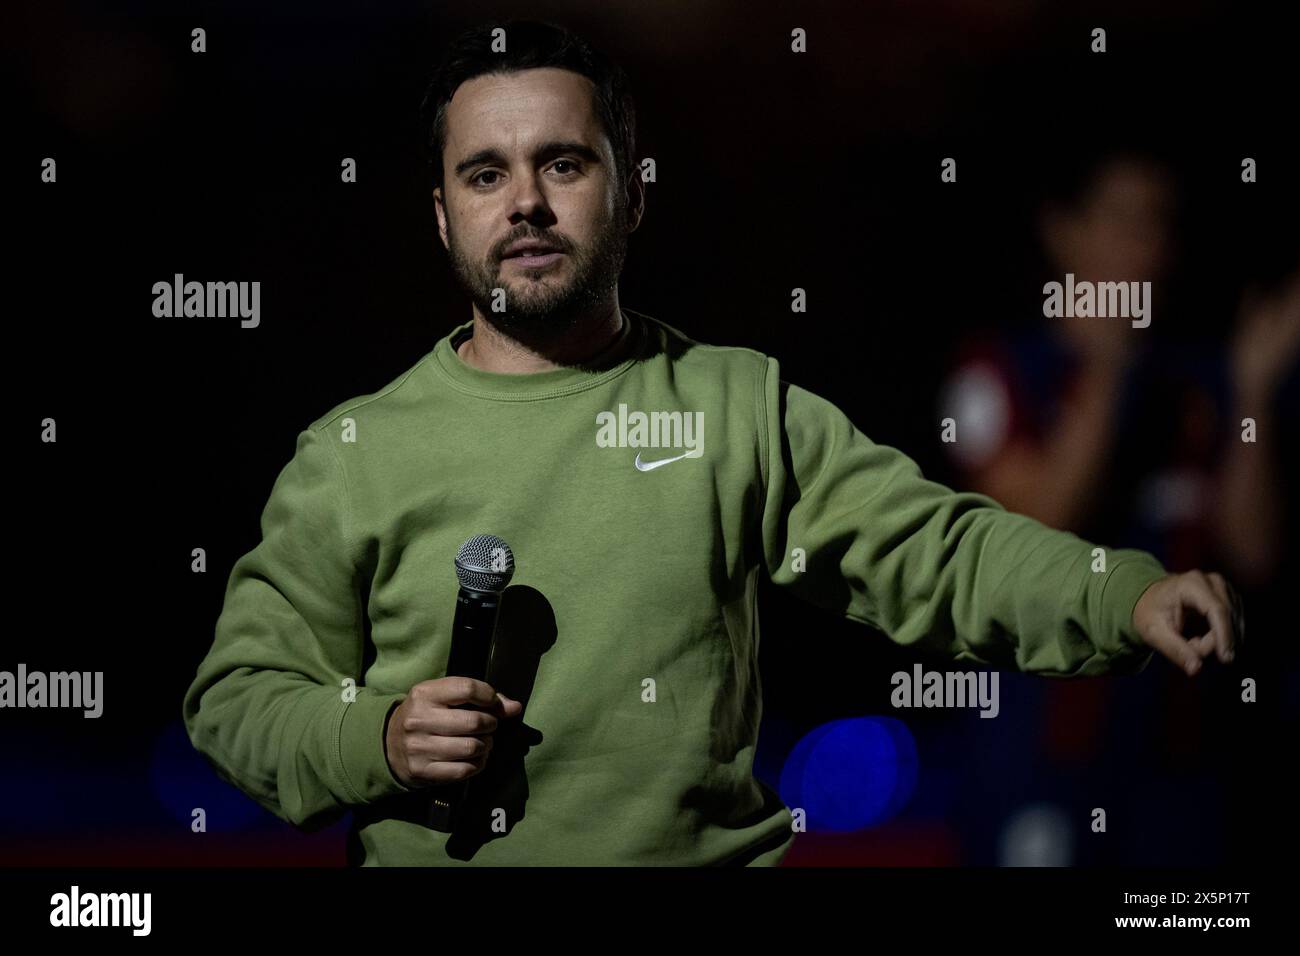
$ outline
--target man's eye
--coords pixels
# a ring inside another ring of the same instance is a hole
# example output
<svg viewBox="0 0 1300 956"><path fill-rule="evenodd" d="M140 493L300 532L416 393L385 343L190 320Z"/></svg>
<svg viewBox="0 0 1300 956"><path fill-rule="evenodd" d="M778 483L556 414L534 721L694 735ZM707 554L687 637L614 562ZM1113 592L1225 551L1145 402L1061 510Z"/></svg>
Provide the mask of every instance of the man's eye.
<svg viewBox="0 0 1300 956"><path fill-rule="evenodd" d="M572 172L577 170L577 165L573 160L561 159L556 162L553 167L554 168L564 165L572 168ZM564 170L556 169L562 175L566 174Z"/></svg>
<svg viewBox="0 0 1300 956"><path fill-rule="evenodd" d="M471 180L471 184L486 185L491 185L491 183L485 183L481 182L481 177L486 176L496 176L500 175L496 171L490 170L485 170L475 175Z"/></svg>

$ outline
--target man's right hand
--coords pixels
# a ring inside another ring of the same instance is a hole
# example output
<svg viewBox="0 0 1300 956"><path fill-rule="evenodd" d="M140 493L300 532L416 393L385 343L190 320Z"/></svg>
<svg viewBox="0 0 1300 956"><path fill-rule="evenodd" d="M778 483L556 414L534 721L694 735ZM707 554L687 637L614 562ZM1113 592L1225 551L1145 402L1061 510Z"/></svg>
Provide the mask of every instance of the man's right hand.
<svg viewBox="0 0 1300 956"><path fill-rule="evenodd" d="M500 717L515 717L522 713L523 704L496 692L487 682L463 676L450 676L418 683L389 717L385 733L386 754L389 765L397 779L409 787L424 787L466 779L484 770Z"/></svg>

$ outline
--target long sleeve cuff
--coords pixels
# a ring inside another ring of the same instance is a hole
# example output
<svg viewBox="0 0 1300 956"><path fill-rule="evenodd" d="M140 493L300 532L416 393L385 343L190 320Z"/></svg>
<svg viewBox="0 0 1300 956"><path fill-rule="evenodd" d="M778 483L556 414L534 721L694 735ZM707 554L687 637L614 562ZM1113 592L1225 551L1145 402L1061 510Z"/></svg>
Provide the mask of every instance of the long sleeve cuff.
<svg viewBox="0 0 1300 956"><path fill-rule="evenodd" d="M357 698L343 709L337 733L337 754L340 778L355 795L355 803L370 803L387 796L412 791L395 777L388 763L386 755L385 730L389 713L406 695L370 693L359 687Z"/></svg>
<svg viewBox="0 0 1300 956"><path fill-rule="evenodd" d="M1168 575L1168 571L1149 553L1134 549L1125 549L1111 554L1112 562L1101 592L1101 626L1097 631L1096 642L1104 651L1117 657L1134 658L1140 655L1141 661L1134 660L1140 670L1149 661L1152 651L1142 640L1133 623L1133 611L1138 600L1151 584Z"/></svg>

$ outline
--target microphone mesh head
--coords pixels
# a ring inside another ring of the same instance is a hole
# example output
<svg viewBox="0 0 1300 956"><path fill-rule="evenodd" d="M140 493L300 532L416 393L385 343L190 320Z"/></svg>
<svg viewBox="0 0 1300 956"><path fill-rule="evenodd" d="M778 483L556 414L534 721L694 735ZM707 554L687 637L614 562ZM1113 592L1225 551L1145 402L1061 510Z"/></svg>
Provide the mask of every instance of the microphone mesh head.
<svg viewBox="0 0 1300 956"><path fill-rule="evenodd" d="M477 591L499 593L505 589L514 572L514 556L505 541L493 535L481 534L468 539L460 548L455 558L456 573L462 587Z"/></svg>

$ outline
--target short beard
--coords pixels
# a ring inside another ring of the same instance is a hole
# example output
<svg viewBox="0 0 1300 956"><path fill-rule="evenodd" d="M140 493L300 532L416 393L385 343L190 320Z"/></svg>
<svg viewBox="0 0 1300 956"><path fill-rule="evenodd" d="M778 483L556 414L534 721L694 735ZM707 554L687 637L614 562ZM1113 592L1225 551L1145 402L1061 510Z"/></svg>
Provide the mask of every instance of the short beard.
<svg viewBox="0 0 1300 956"><path fill-rule="evenodd" d="M533 277L525 272L518 281L524 291L517 292L502 280L503 262L492 255L481 263L471 262L457 245L449 211L446 224L449 256L456 280L477 307L478 312L498 331L508 337L531 346L541 346L557 341L595 312L608 299L615 289L625 261L627 248L627 208L626 201L617 204L611 218L587 247L565 249L573 268L573 277L561 287L547 282L548 273ZM494 290L499 287L505 290L506 312L493 312Z"/></svg>

